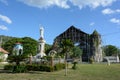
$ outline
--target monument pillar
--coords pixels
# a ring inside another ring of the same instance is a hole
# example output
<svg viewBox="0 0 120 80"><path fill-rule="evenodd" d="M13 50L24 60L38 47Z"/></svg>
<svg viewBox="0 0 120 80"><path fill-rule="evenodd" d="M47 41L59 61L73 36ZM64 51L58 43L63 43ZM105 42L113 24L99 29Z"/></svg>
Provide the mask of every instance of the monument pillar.
<svg viewBox="0 0 120 80"><path fill-rule="evenodd" d="M43 56L47 56L46 55L44 51L45 46L44 33L44 28L42 27L40 27L40 37L38 43L38 51L39 51L37 56L40 58L45 57Z"/></svg>

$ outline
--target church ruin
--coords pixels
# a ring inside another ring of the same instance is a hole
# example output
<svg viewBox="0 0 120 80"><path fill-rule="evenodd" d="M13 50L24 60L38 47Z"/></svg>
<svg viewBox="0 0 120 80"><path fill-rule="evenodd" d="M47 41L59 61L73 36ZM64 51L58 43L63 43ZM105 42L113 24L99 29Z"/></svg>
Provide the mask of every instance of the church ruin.
<svg viewBox="0 0 120 80"><path fill-rule="evenodd" d="M93 58L94 60L94 61L98 62L102 61L102 55L101 40L101 36L96 30L91 34L86 33L77 28L73 26L70 27L65 31L59 35L54 39L54 44L53 44L54 46L59 44L62 40L63 39L71 39L75 45L80 47L80 48L83 52L82 57L82 61L89 61L90 58Z"/></svg>

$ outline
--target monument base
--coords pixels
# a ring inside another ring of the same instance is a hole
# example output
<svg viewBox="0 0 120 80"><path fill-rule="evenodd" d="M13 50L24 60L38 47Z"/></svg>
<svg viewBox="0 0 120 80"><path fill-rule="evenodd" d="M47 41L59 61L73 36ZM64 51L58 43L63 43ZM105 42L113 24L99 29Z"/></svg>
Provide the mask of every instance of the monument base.
<svg viewBox="0 0 120 80"><path fill-rule="evenodd" d="M38 59L42 58L47 55L44 53L38 53L36 56L37 60Z"/></svg>

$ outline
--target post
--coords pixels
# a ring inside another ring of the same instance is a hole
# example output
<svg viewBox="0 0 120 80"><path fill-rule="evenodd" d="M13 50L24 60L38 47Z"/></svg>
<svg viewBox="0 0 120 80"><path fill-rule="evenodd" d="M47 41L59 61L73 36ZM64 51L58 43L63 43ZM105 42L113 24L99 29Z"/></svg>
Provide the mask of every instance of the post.
<svg viewBox="0 0 120 80"><path fill-rule="evenodd" d="M110 66L110 62L109 59L107 59L108 63L109 67Z"/></svg>
<svg viewBox="0 0 120 80"><path fill-rule="evenodd" d="M50 58L51 63L50 61L50 66L52 67L52 71L54 71L54 57L52 55Z"/></svg>
<svg viewBox="0 0 120 80"><path fill-rule="evenodd" d="M32 64L32 55L30 55L29 58L29 64Z"/></svg>
<svg viewBox="0 0 120 80"><path fill-rule="evenodd" d="M64 59L65 59L65 76L67 76L67 52L66 55Z"/></svg>
<svg viewBox="0 0 120 80"><path fill-rule="evenodd" d="M59 55L59 65L61 62L61 57Z"/></svg>
<svg viewBox="0 0 120 80"><path fill-rule="evenodd" d="M51 67L53 67L54 66L53 57L52 55L51 57Z"/></svg>

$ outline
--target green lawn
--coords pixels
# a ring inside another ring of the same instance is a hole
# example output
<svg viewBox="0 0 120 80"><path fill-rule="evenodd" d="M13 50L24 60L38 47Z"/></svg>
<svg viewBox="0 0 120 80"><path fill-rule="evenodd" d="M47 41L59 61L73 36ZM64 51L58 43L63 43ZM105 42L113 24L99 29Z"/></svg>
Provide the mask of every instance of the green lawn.
<svg viewBox="0 0 120 80"><path fill-rule="evenodd" d="M67 76L64 76L65 72L64 70L55 72L38 72L40 71L36 72L22 73L7 73L1 70L0 73L0 80L120 80L120 64L112 64L109 66L106 64L78 64L78 68L77 70L73 70L71 69L71 65L69 65L68 73Z"/></svg>

